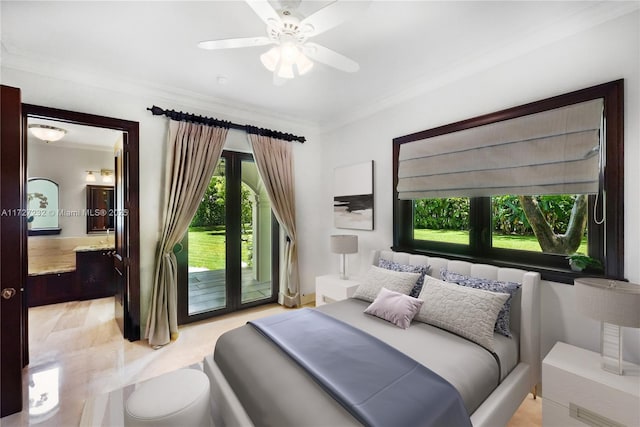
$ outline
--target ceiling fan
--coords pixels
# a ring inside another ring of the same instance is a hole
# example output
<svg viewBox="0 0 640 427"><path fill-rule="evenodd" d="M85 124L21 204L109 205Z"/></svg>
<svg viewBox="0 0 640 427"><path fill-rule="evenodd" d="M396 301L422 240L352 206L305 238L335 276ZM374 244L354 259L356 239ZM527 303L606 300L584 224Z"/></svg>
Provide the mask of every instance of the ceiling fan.
<svg viewBox="0 0 640 427"><path fill-rule="evenodd" d="M271 45L276 45L260 56L261 62L274 75L274 83L282 84L288 79L292 79L297 75L303 75L310 71L314 64L311 59L345 72L355 72L359 70L359 64L351 59L324 46L308 41L308 39L324 32L340 24L368 7L368 1L334 1L306 18L296 12L301 0L279 0L279 10L274 9L267 0L246 0L247 3L260 18L265 22L267 35L254 37L203 41L197 44L200 48L213 50Z"/></svg>

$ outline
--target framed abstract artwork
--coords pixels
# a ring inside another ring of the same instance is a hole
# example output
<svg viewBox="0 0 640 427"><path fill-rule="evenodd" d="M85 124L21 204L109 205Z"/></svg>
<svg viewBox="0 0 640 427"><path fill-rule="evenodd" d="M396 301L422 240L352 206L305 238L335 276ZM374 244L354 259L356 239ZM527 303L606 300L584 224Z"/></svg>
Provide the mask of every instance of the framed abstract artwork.
<svg viewBox="0 0 640 427"><path fill-rule="evenodd" d="M373 179L373 160L366 162L335 168L334 175L334 226L337 228L349 229L370 230L374 230L374 202Z"/></svg>

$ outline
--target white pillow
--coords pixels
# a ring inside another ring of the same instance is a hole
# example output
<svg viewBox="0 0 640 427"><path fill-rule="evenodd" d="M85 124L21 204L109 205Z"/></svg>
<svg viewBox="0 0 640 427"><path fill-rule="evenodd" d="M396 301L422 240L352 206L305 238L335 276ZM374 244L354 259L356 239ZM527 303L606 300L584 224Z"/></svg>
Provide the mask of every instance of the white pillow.
<svg viewBox="0 0 640 427"><path fill-rule="evenodd" d="M402 294L408 295L421 275L420 273L416 273L398 272L381 268L372 265L361 280L362 282L352 297L370 302L374 301L380 291L383 287Z"/></svg>
<svg viewBox="0 0 640 427"><path fill-rule="evenodd" d="M494 346L494 326L499 312L510 295L461 286L443 281L427 276L420 294L419 298L425 301L415 319L444 329L466 338L492 351Z"/></svg>
<svg viewBox="0 0 640 427"><path fill-rule="evenodd" d="M403 329L407 329L415 315L423 304L423 300L418 299L410 296L382 288L373 303L368 306L364 312L375 316L390 322Z"/></svg>

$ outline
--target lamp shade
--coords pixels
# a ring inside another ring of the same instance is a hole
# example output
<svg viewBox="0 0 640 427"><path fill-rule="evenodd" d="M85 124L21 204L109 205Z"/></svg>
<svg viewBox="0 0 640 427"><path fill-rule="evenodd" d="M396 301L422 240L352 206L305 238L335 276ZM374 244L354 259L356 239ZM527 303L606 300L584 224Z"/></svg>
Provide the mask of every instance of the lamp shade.
<svg viewBox="0 0 640 427"><path fill-rule="evenodd" d="M577 309L580 313L597 320L619 326L640 328L640 285L632 283L615 280L596 278L580 278L574 280Z"/></svg>
<svg viewBox="0 0 640 427"><path fill-rule="evenodd" d="M96 177L93 173L93 171L87 171L86 179L85 177L86 182L96 182Z"/></svg>
<svg viewBox="0 0 640 427"><path fill-rule="evenodd" d="M332 235L330 240L331 252L341 254L346 254L357 253L358 249L358 235Z"/></svg>

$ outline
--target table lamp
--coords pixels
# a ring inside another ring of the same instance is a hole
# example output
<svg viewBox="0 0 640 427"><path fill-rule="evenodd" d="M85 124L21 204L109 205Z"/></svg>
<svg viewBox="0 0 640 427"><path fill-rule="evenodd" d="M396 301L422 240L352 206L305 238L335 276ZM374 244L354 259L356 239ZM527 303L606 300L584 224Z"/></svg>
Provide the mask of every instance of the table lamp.
<svg viewBox="0 0 640 427"><path fill-rule="evenodd" d="M601 322L601 341L602 369L623 376L622 345L622 335L621 326L640 328L640 285L623 281L601 278L579 278L574 280L576 296L576 303L578 312Z"/></svg>
<svg viewBox="0 0 640 427"><path fill-rule="evenodd" d="M357 235L332 235L330 241L331 251L334 253L341 254L340 278L344 280L348 279L346 263L346 254L357 253L358 249L358 239Z"/></svg>

